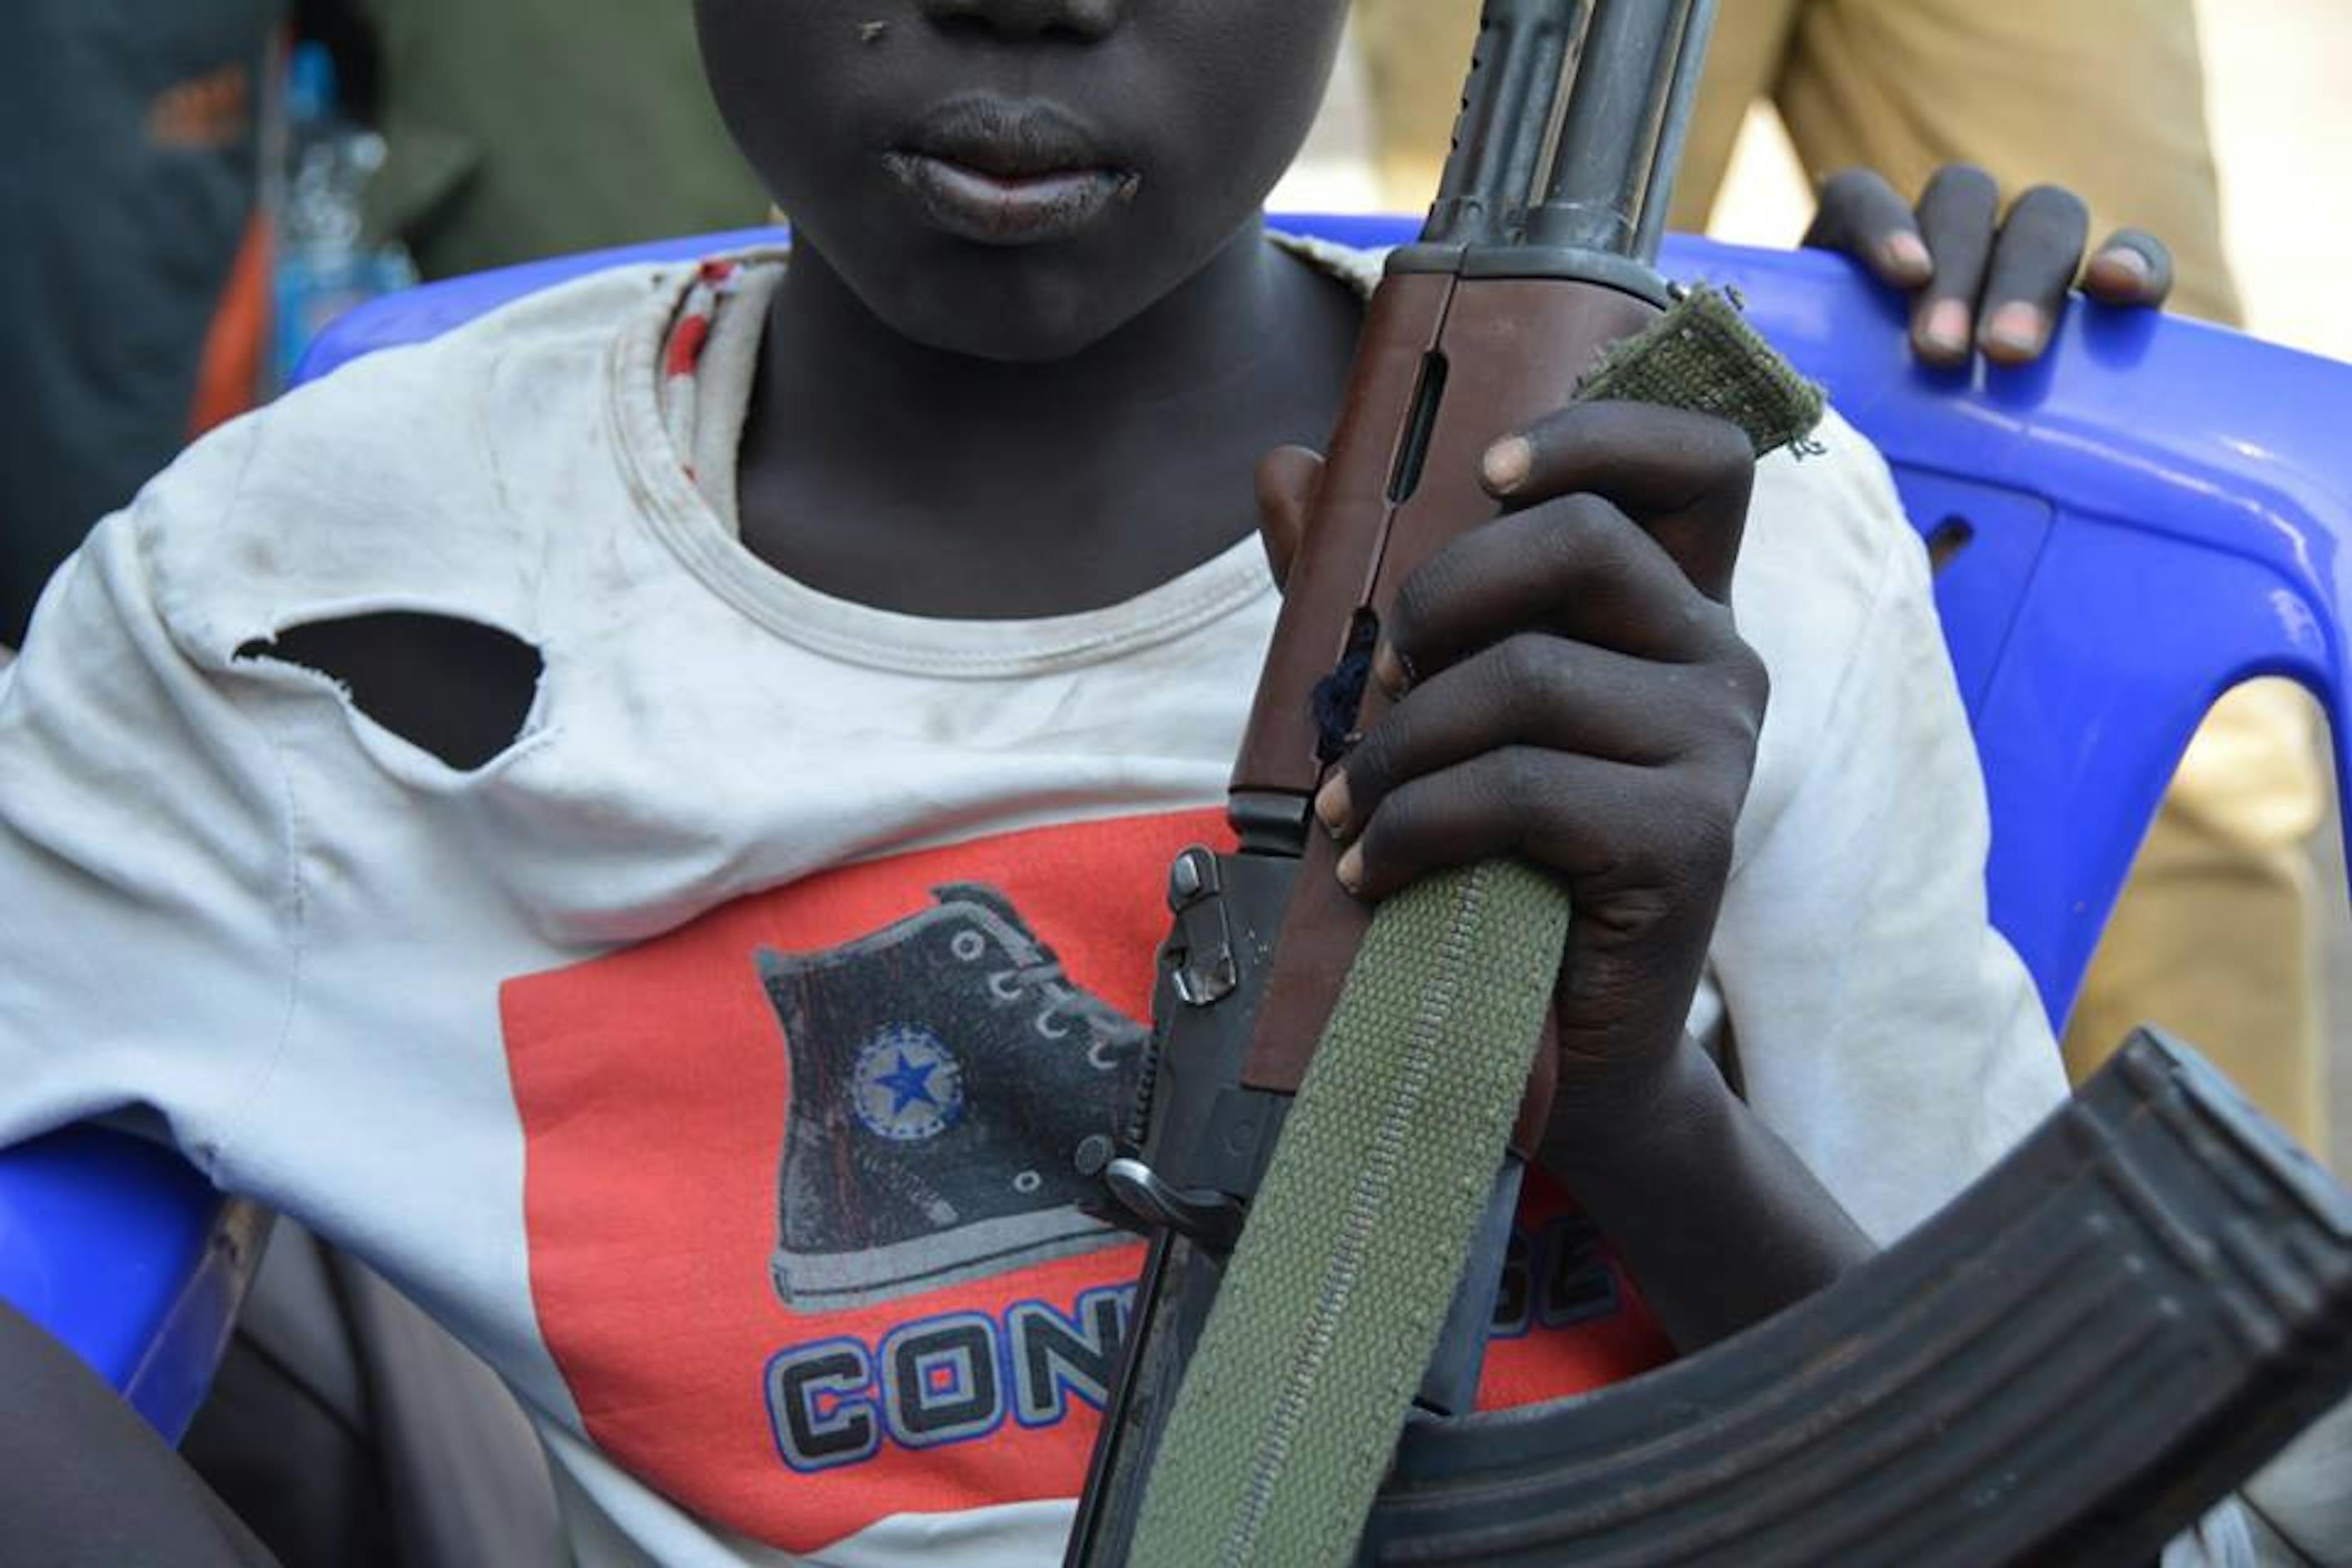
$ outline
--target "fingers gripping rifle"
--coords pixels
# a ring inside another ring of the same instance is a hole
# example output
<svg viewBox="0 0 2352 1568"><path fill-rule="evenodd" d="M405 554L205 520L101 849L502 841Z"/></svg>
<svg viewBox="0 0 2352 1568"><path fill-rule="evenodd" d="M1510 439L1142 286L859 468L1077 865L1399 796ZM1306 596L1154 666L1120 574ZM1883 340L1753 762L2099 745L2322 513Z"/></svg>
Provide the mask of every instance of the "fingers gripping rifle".
<svg viewBox="0 0 2352 1568"><path fill-rule="evenodd" d="M1151 1071L1124 1140L1098 1140L1085 1157L1153 1237L1067 1560L1075 1565L1126 1563L1150 1498L1163 1560L1475 1562L1599 1563L2128 1562L2145 1558L2352 1379L2352 1233L2342 1194L2189 1058L2146 1039L1990 1179L1905 1244L1787 1315L1683 1364L1584 1399L1492 1415L1469 1415L1518 1182L1511 1163L1460 1211L1471 1239L1458 1281L1380 1497L1303 1548L1252 1516L1196 1552L1165 1545L1170 1503L1153 1472L1246 1220L1260 1258L1276 1211L1274 1153L1328 1130L1296 1101L1368 937L1368 914L1337 887L1328 840L1308 829L1312 794L1381 697L1362 688L1364 656L1400 584L1452 536L1494 514L1474 477L1486 442L1567 403L1601 351L1650 327L1671 296L1652 268L1713 0L1488 0L1449 171L1420 243L1397 252L1372 305L1349 394L1236 766L1229 811L1240 852L1187 851L1171 873L1174 931L1162 951ZM1513 1143L1531 1148L1549 1096L1544 1049L1521 1106ZM1330 1437L1328 1420L1273 1434L1281 1455ZM1190 1493L1221 1510L1260 1479L1244 1467L1232 1483ZM1364 1426L1386 1455L1395 1421Z"/></svg>

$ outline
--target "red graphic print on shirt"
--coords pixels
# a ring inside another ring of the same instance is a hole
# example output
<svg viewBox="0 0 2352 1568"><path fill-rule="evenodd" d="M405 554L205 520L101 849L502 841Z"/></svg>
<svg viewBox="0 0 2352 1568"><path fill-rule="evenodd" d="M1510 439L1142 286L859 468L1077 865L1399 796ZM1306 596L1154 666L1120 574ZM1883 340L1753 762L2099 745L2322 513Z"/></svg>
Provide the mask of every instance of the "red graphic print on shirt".
<svg viewBox="0 0 2352 1568"><path fill-rule="evenodd" d="M1220 813L1204 812L1050 827L845 868L733 903L639 948L507 984L501 1004L511 1075L524 1130L530 1281L541 1328L594 1441L620 1463L706 1520L791 1552L813 1552L887 1517L1076 1495L1140 1260L1140 1245L1100 1218L1070 1159L1079 1138L1117 1125L1142 1047L1167 866L1188 843L1229 843ZM1499 1302L1483 1394L1490 1406L1554 1396L1622 1377L1664 1358L1664 1343L1587 1226L1548 1184L1533 1179Z"/></svg>

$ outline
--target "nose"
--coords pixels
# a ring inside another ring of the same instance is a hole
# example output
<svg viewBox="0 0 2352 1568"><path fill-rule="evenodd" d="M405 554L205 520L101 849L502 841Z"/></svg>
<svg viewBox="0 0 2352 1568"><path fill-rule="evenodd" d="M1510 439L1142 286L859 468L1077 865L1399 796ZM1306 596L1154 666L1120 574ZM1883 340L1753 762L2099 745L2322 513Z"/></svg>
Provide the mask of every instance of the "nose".
<svg viewBox="0 0 2352 1568"><path fill-rule="evenodd" d="M1026 39L1058 34L1089 43L1100 39L1116 27L1126 0L922 0L923 11L936 25L978 26L1007 37Z"/></svg>

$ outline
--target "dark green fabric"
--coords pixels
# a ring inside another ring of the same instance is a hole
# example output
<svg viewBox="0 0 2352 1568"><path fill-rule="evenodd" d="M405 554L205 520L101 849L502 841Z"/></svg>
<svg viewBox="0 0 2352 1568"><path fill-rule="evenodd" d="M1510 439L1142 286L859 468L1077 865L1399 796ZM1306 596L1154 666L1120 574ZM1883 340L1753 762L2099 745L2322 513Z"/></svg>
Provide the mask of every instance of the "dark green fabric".
<svg viewBox="0 0 2352 1568"><path fill-rule="evenodd" d="M1445 1315L1527 1079L1568 929L1568 900L1549 877L1516 861L1499 860L1425 879L1387 902L1375 921L1283 1131L1275 1160L1181 1388L1137 1534L1133 1568L1340 1563L1348 1560Z"/></svg>
<svg viewBox="0 0 2352 1568"><path fill-rule="evenodd" d="M770 203L728 137L703 82L688 0L374 0L369 14L378 47L378 118L391 154L369 197L376 231L407 243L426 277L442 277L548 256L761 223Z"/></svg>
<svg viewBox="0 0 2352 1568"><path fill-rule="evenodd" d="M1458 1282L1524 1088L1570 926L1567 891L1544 872L1498 859L1423 879L1381 906L1314 1058L1182 1384L1150 1482L1130 1561L1139 1568L1340 1563L1349 1560ZM1700 288L1644 332L1603 358L1580 386L1580 398L1631 397L1717 413L1745 427L1760 454L1809 433L1822 414L1822 395L1782 362L1719 294Z"/></svg>
<svg viewBox="0 0 2352 1568"><path fill-rule="evenodd" d="M1579 399L1646 402L1681 407L1724 418L1746 429L1759 456L1803 438L1818 425L1824 409L1823 392L1759 339L1730 300L1711 287L1698 286L1648 331L1606 353L1579 387Z"/></svg>

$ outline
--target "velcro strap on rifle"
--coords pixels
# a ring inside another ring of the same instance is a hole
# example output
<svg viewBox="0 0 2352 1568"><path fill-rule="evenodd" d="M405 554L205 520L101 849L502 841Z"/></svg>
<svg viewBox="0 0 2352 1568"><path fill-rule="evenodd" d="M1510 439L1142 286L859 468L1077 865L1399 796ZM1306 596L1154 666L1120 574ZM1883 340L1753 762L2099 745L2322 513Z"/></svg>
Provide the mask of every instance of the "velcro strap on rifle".
<svg viewBox="0 0 2352 1568"><path fill-rule="evenodd" d="M1567 941L1570 900L1556 879L1518 860L1498 859L1425 879L1381 904L1308 1068L1183 1382L1147 1491L1130 1562L1141 1568L1338 1563L1350 1558L1461 1276L1531 1064ZM1723 296L1703 287L1602 359L1580 386L1580 399L1636 399L1706 411L1743 426L1761 454L1810 432L1822 413L1822 395L1765 343Z"/></svg>

